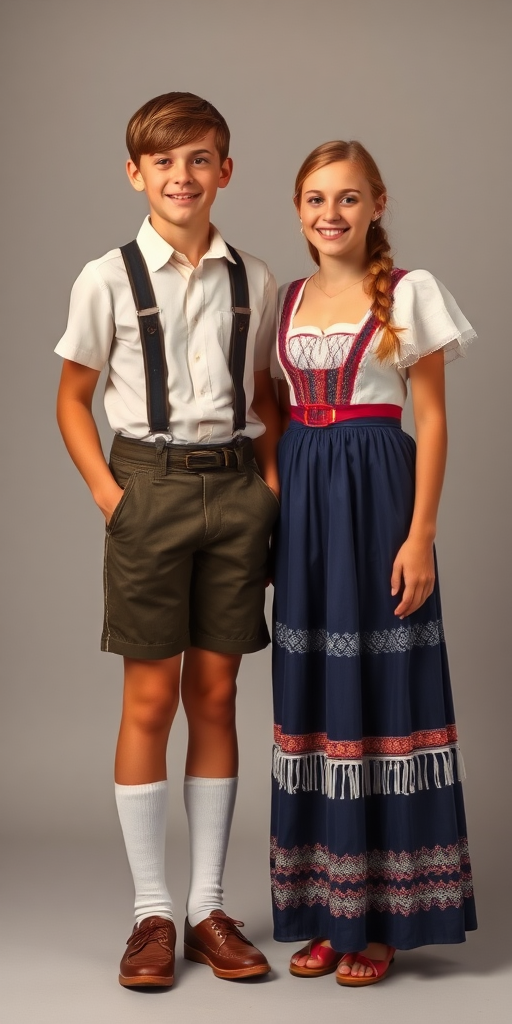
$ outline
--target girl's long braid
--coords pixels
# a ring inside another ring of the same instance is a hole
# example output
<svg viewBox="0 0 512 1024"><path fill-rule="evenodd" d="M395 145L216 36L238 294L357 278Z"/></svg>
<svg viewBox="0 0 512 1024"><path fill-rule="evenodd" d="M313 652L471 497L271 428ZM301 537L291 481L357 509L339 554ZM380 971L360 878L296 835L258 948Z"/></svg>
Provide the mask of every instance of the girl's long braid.
<svg viewBox="0 0 512 1024"><path fill-rule="evenodd" d="M368 230L367 239L367 247L370 266L368 271L369 279L367 286L368 293L372 299L372 312L382 326L383 332L376 354L380 361L389 361L398 353L400 348L399 333L402 329L392 325L390 321L393 302L391 290L393 262L390 252L390 245L385 229L378 223L373 223Z"/></svg>

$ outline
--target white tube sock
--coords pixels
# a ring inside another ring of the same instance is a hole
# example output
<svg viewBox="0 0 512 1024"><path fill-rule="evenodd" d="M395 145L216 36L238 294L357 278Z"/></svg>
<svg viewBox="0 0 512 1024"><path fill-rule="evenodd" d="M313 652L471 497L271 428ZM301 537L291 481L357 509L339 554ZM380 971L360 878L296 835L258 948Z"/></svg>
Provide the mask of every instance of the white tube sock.
<svg viewBox="0 0 512 1024"><path fill-rule="evenodd" d="M173 904L165 883L165 840L167 809L167 780L154 783L138 785L115 785L115 796L128 859L135 887L135 918L137 925L145 918L155 915L173 920Z"/></svg>
<svg viewBox="0 0 512 1024"><path fill-rule="evenodd" d="M184 797L189 826L190 848L190 883L187 904L187 915L190 923L194 928L214 910L223 908L222 880L237 789L238 778L213 779L185 776L184 785Z"/></svg>

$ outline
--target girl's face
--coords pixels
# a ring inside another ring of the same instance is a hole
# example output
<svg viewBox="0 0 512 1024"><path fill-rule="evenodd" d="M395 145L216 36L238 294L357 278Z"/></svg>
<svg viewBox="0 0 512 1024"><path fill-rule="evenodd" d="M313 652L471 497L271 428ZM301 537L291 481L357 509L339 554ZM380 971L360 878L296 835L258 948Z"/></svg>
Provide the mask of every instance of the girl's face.
<svg viewBox="0 0 512 1024"><path fill-rule="evenodd" d="M358 258L364 261L366 254L366 235L371 221L381 216L385 207L386 195L374 200L367 180L357 164L347 159L329 164L312 172L304 181L298 210L302 223L303 232L308 241L324 256Z"/></svg>

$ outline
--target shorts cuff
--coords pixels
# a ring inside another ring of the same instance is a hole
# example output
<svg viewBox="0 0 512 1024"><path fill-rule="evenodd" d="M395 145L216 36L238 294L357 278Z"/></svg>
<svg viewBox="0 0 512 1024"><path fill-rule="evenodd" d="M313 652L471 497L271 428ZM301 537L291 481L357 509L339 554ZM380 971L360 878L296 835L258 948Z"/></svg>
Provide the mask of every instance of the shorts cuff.
<svg viewBox="0 0 512 1024"><path fill-rule="evenodd" d="M136 644L123 641L111 636L102 638L101 645L101 651L122 655L130 658L142 660L158 660L173 657L181 653L192 644L188 633L174 641L162 644Z"/></svg>
<svg viewBox="0 0 512 1024"><path fill-rule="evenodd" d="M256 637L245 640L224 639L210 636L203 633L192 633L190 642L192 646L206 650L220 653L235 654L239 654L254 653L267 647L270 642L270 637L267 629L261 631Z"/></svg>

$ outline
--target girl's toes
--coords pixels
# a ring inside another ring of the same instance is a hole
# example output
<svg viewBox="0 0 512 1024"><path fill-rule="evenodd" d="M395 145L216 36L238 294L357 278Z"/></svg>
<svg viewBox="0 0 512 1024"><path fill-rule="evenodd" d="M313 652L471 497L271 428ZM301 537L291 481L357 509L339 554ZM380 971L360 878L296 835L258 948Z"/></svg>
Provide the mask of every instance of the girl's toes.
<svg viewBox="0 0 512 1024"><path fill-rule="evenodd" d="M338 965L337 972L339 976L347 976L351 974L354 961L355 954L344 954L344 955L341 961Z"/></svg>

